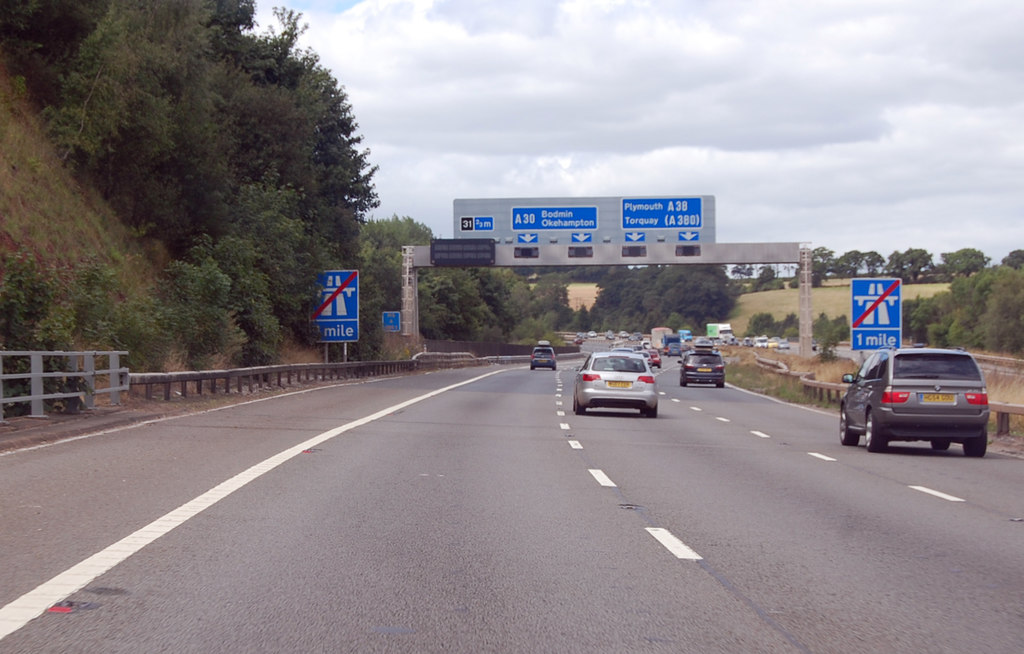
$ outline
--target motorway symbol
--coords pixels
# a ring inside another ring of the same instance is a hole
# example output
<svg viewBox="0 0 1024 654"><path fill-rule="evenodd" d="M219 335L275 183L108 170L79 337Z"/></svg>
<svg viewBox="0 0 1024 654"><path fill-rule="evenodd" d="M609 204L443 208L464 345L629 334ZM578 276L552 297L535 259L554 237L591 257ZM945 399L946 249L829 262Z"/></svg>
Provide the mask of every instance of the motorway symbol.
<svg viewBox="0 0 1024 654"><path fill-rule="evenodd" d="M358 271L328 271L318 275L318 283L321 287L320 296L320 304L311 317L319 330L322 342L350 342L358 340L358 310L359 306L358 295Z"/></svg>
<svg viewBox="0 0 1024 654"><path fill-rule="evenodd" d="M688 231L684 232L678 232L678 241L685 241L689 242L694 241L700 241L700 232L694 231Z"/></svg>
<svg viewBox="0 0 1024 654"><path fill-rule="evenodd" d="M852 279L851 284L851 293L853 321L851 325L851 342L853 350L875 349L881 347L898 347L902 340L901 279Z"/></svg>
<svg viewBox="0 0 1024 654"><path fill-rule="evenodd" d="M593 241L593 235L590 233L572 233L572 242L577 243L589 243Z"/></svg>
<svg viewBox="0 0 1024 654"><path fill-rule="evenodd" d="M625 235L627 242L645 242L645 232L627 232Z"/></svg>

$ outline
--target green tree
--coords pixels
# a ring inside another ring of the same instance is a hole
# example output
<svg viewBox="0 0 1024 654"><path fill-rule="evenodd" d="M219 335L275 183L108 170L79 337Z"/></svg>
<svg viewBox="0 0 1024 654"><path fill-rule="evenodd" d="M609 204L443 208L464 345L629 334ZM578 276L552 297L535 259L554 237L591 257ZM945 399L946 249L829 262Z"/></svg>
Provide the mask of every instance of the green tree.
<svg viewBox="0 0 1024 654"><path fill-rule="evenodd" d="M954 252L940 254L942 265L947 273L952 277L966 277L981 271L988 266L990 259L979 250L972 248L964 248Z"/></svg>
<svg viewBox="0 0 1024 654"><path fill-rule="evenodd" d="M1015 249L1002 259L1002 265L1016 269L1024 269L1024 250L1020 249Z"/></svg>

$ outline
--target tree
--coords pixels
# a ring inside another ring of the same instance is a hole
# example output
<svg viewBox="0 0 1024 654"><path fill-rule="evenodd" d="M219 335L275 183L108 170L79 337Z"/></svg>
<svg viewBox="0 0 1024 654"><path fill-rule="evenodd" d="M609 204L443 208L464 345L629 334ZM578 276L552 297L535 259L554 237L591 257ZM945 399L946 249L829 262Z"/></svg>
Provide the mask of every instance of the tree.
<svg viewBox="0 0 1024 654"><path fill-rule="evenodd" d="M917 283L921 276L933 268L932 255L925 250L917 248L911 248L901 253L894 251L890 256L886 268L886 273L894 277L898 277L908 283Z"/></svg>
<svg viewBox="0 0 1024 654"><path fill-rule="evenodd" d="M835 263L835 256L832 250L822 247L817 247L812 252L812 287L820 287L825 279L833 272Z"/></svg>
<svg viewBox="0 0 1024 654"><path fill-rule="evenodd" d="M862 266L865 272L869 276L874 276L880 273L884 268L885 264L885 260L879 253L872 251L863 253Z"/></svg>
<svg viewBox="0 0 1024 654"><path fill-rule="evenodd" d="M941 254L942 264L948 274L953 277L966 277L976 273L987 267L990 259L979 250L972 248L964 248L954 252Z"/></svg>
<svg viewBox="0 0 1024 654"><path fill-rule="evenodd" d="M1017 269L1024 269L1024 250L1020 249L1015 249L1002 259L1002 265Z"/></svg>
<svg viewBox="0 0 1024 654"><path fill-rule="evenodd" d="M835 273L838 277L849 278L856 277L859 273L863 265L864 258L864 254L857 250L851 250L838 257L835 261L834 267Z"/></svg>

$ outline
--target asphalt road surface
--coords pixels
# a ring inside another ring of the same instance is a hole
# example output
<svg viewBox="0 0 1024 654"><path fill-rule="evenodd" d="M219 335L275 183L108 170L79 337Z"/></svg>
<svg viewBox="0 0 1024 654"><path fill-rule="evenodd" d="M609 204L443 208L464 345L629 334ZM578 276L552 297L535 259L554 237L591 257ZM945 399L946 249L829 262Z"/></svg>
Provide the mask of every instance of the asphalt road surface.
<svg viewBox="0 0 1024 654"><path fill-rule="evenodd" d="M790 406L732 388L678 387L677 367L665 367L658 419L620 409L571 414L572 365L554 371L508 366L439 372L306 391L0 456L0 652L1023 652L1024 648L1024 461L995 454L977 460L911 443L881 455L839 445L836 415Z"/></svg>

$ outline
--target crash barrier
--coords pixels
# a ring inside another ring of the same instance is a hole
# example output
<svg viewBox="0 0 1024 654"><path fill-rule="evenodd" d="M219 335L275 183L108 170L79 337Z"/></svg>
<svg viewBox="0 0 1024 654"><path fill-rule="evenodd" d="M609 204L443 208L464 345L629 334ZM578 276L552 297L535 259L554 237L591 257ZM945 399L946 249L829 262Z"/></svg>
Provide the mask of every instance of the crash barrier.
<svg viewBox="0 0 1024 654"><path fill-rule="evenodd" d="M129 370L120 365L121 358L127 356L127 351L0 351L0 422L4 421L5 404L29 403L31 417L46 418L46 408L59 400L65 400L64 412L74 413L81 408L93 409L97 395L108 394L112 405L120 404L120 393L129 391Z"/></svg>
<svg viewBox="0 0 1024 654"><path fill-rule="evenodd" d="M154 390L159 390L164 400L172 400L172 389L177 389L177 396L186 397L191 392L201 396L205 391L211 394L232 392L232 386L237 393L250 392L263 388L288 386L294 383L332 381L410 373L414 372L485 365L490 362L467 353L428 353L419 353L410 360L333 363L284 364L232 369L160 373L133 373L129 375L132 389L142 388L146 399L154 399Z"/></svg>
<svg viewBox="0 0 1024 654"><path fill-rule="evenodd" d="M791 371L784 362L755 356L756 363L760 366L788 376L797 377L802 385L805 394L816 400L838 405L848 386L847 384L814 380L814 372L801 372ZM990 412L995 415L996 427L996 435L1002 436L1010 434L1010 415L1024 415L1024 405L1011 404L989 401ZM1003 363L1017 360L1007 359ZM984 357L991 360L996 357Z"/></svg>
<svg viewBox="0 0 1024 654"><path fill-rule="evenodd" d="M496 357L511 357L524 355L529 356L533 350L534 345L528 345L485 342L460 341L425 340L423 344L427 352L468 352L479 358ZM581 348L576 345L552 345L556 355L579 353Z"/></svg>

